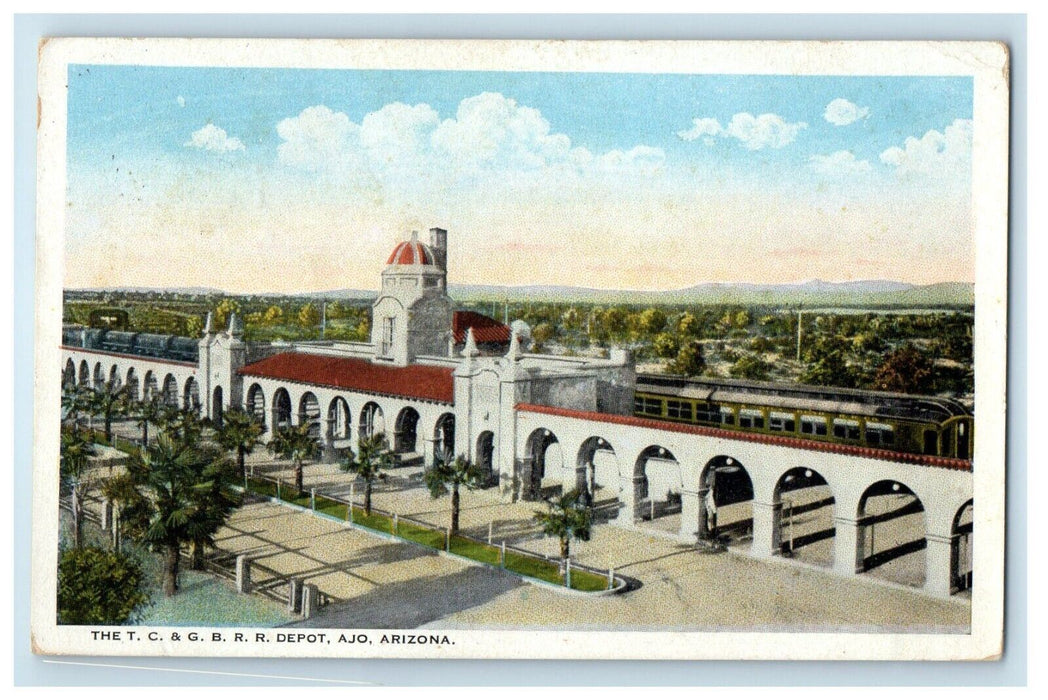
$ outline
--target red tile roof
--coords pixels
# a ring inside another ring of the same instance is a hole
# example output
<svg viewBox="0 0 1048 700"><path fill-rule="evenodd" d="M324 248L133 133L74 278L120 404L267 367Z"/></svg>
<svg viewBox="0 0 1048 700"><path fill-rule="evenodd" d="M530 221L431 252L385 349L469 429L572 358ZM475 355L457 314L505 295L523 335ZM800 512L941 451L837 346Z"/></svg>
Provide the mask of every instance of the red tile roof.
<svg viewBox="0 0 1048 700"><path fill-rule="evenodd" d="M465 342L466 335L468 328L473 328L474 339L478 343L510 343L510 328L494 319L479 313L468 311L455 311L453 317L453 328L454 340L457 345Z"/></svg>
<svg viewBox="0 0 1048 700"><path fill-rule="evenodd" d="M433 255L427 246L418 242L417 240L400 242L394 249L387 261L387 265L397 264L400 265L430 265L434 264L434 260Z"/></svg>
<svg viewBox="0 0 1048 700"><path fill-rule="evenodd" d="M683 424L637 417L520 403L515 406L519 411L567 417L674 432L708 436L717 438L784 446L801 449L851 455L859 457L938 467L962 471L972 471L972 461L959 459L897 452L883 449L828 443L791 437L769 435Z"/></svg>
<svg viewBox="0 0 1048 700"><path fill-rule="evenodd" d="M453 368L422 365L397 367L373 363L363 359L326 356L287 351L247 365L238 371L242 375L297 382L370 393L427 400L451 404L454 399Z"/></svg>

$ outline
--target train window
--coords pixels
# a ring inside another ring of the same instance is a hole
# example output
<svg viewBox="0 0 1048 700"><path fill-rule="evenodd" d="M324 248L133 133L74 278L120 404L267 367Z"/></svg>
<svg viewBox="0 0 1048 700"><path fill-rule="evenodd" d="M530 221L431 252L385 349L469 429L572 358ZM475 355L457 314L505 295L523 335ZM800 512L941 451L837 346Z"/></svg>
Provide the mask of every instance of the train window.
<svg viewBox="0 0 1048 700"><path fill-rule="evenodd" d="M656 415L661 415L662 411L662 401L659 399L655 399L642 396L635 396L635 412Z"/></svg>
<svg viewBox="0 0 1048 700"><path fill-rule="evenodd" d="M764 428L764 423L763 414L759 411L751 409L743 409L739 411L739 426L746 428Z"/></svg>
<svg viewBox="0 0 1048 700"><path fill-rule="evenodd" d="M856 440L860 440L860 434L858 421L843 419L834 419L833 424L834 436L841 439Z"/></svg>
<svg viewBox="0 0 1048 700"><path fill-rule="evenodd" d="M884 424L872 423L867 423L865 432L867 444L872 446L881 445L893 445L895 441L894 436L894 430L892 426Z"/></svg>
<svg viewBox="0 0 1048 700"><path fill-rule="evenodd" d="M729 407L720 407L721 417L721 423L725 425L735 425L735 415L733 409Z"/></svg>
<svg viewBox="0 0 1048 700"><path fill-rule="evenodd" d="M769 429L774 431L785 432L793 432L796 430L795 423L795 418L794 414L780 413L773 412L769 414Z"/></svg>
<svg viewBox="0 0 1048 700"><path fill-rule="evenodd" d="M721 421L721 416L719 407L708 404L696 404L696 420L700 422L705 422L719 424Z"/></svg>
<svg viewBox="0 0 1048 700"><path fill-rule="evenodd" d="M690 403L673 400L667 400L667 417L686 420L691 420L692 414L692 406Z"/></svg>
<svg viewBox="0 0 1048 700"><path fill-rule="evenodd" d="M938 451L938 432L932 429L924 430L924 441L923 450L924 454L935 455Z"/></svg>
<svg viewBox="0 0 1048 700"><path fill-rule="evenodd" d="M962 422L957 425L958 434L957 457L961 459L968 459L969 455L969 439L967 436L966 424Z"/></svg>
<svg viewBox="0 0 1048 700"><path fill-rule="evenodd" d="M811 435L826 436L828 432L827 423L826 419L822 417L812 416L805 416L801 415L801 433Z"/></svg>

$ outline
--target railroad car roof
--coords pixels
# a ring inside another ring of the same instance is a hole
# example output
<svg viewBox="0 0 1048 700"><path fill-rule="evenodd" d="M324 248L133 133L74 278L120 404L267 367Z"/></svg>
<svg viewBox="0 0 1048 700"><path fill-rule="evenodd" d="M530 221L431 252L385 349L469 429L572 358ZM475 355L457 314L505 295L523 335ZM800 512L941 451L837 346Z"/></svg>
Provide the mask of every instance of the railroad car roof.
<svg viewBox="0 0 1048 700"><path fill-rule="evenodd" d="M951 417L971 414L961 404L951 399L929 396L918 396L896 393L804 385L790 385L746 380L701 378L693 379L672 375L637 374L637 392L660 394L707 402L746 403L776 408L808 410L818 412L859 415L882 418L896 418L926 421L941 421Z"/></svg>

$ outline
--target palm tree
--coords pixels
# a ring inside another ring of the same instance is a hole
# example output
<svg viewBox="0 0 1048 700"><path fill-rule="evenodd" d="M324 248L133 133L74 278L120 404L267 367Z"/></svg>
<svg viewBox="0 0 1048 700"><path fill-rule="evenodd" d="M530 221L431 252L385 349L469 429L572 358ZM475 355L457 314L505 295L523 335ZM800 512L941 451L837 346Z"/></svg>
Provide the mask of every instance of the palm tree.
<svg viewBox="0 0 1048 700"><path fill-rule="evenodd" d="M91 390L91 397L90 402L91 408L94 413L103 417L104 423L104 436L107 444L112 444L112 421L114 417L122 413L126 408L125 396L127 392L125 386L118 386L114 381L109 381L102 384L99 388Z"/></svg>
<svg viewBox="0 0 1048 700"><path fill-rule="evenodd" d="M581 503L579 489L575 489L547 501L547 511L536 510L533 517L542 527L544 534L559 538L561 558L566 560L570 555L570 542L573 537L588 542L591 532L591 511Z"/></svg>
<svg viewBox="0 0 1048 700"><path fill-rule="evenodd" d="M238 408L233 408L223 414L222 426L218 430L216 436L218 442L224 449L236 451L238 469L242 477L246 475L245 459L246 455L251 454L254 448L262 443L261 436L263 432L263 426L256 420L254 416Z"/></svg>
<svg viewBox="0 0 1048 700"><path fill-rule="evenodd" d="M135 417L137 424L142 429L142 442L143 446L147 445L149 434L148 432L149 424L159 425L162 420L165 416L165 407L157 396L139 401L133 402L130 414Z"/></svg>
<svg viewBox="0 0 1048 700"><path fill-rule="evenodd" d="M293 461L294 469L295 489L300 492L303 490L303 460L312 459L318 455L320 448L319 442L311 433L312 426L307 423L295 426L289 426L278 429L267 446L272 453Z"/></svg>
<svg viewBox="0 0 1048 700"><path fill-rule="evenodd" d="M195 558L201 553L204 546L213 544L215 534L239 502L239 496L232 488L237 480L232 463L215 446L201 446L161 431L155 443L144 448L127 462L130 483L138 494L125 496L136 506L122 513L132 530L138 532L146 542L163 551L164 561L163 591L169 597L177 592L182 544L192 544Z"/></svg>
<svg viewBox="0 0 1048 700"><path fill-rule="evenodd" d="M438 460L434 466L425 473L425 482L433 499L438 498L448 493L450 485L451 497L451 525L450 530L452 534L457 533L459 528L460 512L460 487L463 486L472 491L482 485L487 475L482 469L461 455L452 461L444 460Z"/></svg>
<svg viewBox="0 0 1048 700"><path fill-rule="evenodd" d="M85 477L89 462L89 458L95 455L94 445L76 429L70 432L63 432L61 436L60 455L60 477L70 489L73 514L73 548L80 548L82 543L83 503L87 490Z"/></svg>
<svg viewBox="0 0 1048 700"><path fill-rule="evenodd" d="M393 457L384 433L379 432L370 437L361 438L358 443L358 450L356 456L352 455L341 463L341 470L356 474L365 481L365 500L364 505L365 515L370 515L372 499L372 488L375 480L387 478L384 472L393 465Z"/></svg>
<svg viewBox="0 0 1048 700"><path fill-rule="evenodd" d="M183 444L187 445L199 443L205 424L195 409L180 409L169 406L162 406L159 417L154 421L161 431L167 433L170 437Z"/></svg>
<svg viewBox="0 0 1048 700"><path fill-rule="evenodd" d="M81 386L74 386L72 387L67 387L63 392L61 403L65 418L72 420L74 430L78 427L80 415L91 409L91 391Z"/></svg>

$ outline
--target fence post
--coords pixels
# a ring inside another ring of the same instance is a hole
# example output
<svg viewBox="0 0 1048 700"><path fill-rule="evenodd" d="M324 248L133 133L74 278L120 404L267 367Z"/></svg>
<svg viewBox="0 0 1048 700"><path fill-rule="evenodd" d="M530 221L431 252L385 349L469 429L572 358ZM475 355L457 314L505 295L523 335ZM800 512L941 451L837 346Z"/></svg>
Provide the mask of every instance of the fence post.
<svg viewBox="0 0 1048 700"><path fill-rule="evenodd" d="M278 500L282 500L281 491L282 485L282 481L278 477L277 482L277 496Z"/></svg>
<svg viewBox="0 0 1048 700"><path fill-rule="evenodd" d="M446 528L445 547L445 551L450 552L450 546L451 532L450 527Z"/></svg>
<svg viewBox="0 0 1048 700"><path fill-rule="evenodd" d="M650 498L650 521L654 521L655 517L655 502L654 498Z"/></svg>
<svg viewBox="0 0 1048 700"><path fill-rule="evenodd" d="M292 577L288 579L288 612L295 613L301 611L303 607L301 599L302 597L301 582L297 579Z"/></svg>
<svg viewBox="0 0 1048 700"><path fill-rule="evenodd" d="M500 551L500 556L499 563L501 568L505 568L506 546L505 541L502 541Z"/></svg>
<svg viewBox="0 0 1048 700"><path fill-rule="evenodd" d="M311 487L310 498L310 506L311 510L316 511L316 489Z"/></svg>
<svg viewBox="0 0 1048 700"><path fill-rule="evenodd" d="M569 556L565 560L565 570L566 572L565 577L566 587L570 589L571 587L571 560Z"/></svg>
<svg viewBox="0 0 1048 700"><path fill-rule="evenodd" d="M353 510L355 491L355 482L350 482L350 490L348 512L348 518L350 523L354 523Z"/></svg>
<svg viewBox="0 0 1048 700"><path fill-rule="evenodd" d="M614 567L610 567L608 573L608 590L611 590L614 586Z"/></svg>
<svg viewBox="0 0 1048 700"><path fill-rule="evenodd" d="M398 516L395 512L392 518L392 533L390 534L397 535L398 533Z"/></svg>
<svg viewBox="0 0 1048 700"><path fill-rule="evenodd" d="M488 535L487 542L490 545L492 542L493 528L493 521L489 521Z"/></svg>
<svg viewBox="0 0 1048 700"><path fill-rule="evenodd" d="M250 593L251 587L250 564L250 559L245 555L238 555L236 559L236 589L238 593L246 594Z"/></svg>
<svg viewBox="0 0 1048 700"><path fill-rule="evenodd" d="M319 588L314 584L304 584L302 588L301 612L302 618L309 618L316 614L319 607Z"/></svg>

